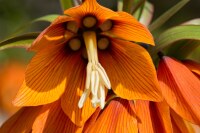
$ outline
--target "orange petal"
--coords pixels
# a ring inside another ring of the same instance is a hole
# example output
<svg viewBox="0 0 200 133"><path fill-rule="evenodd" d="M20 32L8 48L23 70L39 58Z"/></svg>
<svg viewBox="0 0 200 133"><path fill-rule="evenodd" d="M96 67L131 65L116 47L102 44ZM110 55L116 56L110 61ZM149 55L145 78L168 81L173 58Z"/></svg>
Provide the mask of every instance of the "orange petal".
<svg viewBox="0 0 200 133"><path fill-rule="evenodd" d="M64 36L66 33L65 26L64 22L70 21L74 21L73 20L71 17L65 16L59 16L50 26L40 33L40 34L33 43L28 49L28 50L33 51L35 51L36 52L41 50L47 46L60 44L65 42L67 41L65 37ZM69 36L71 36L73 35L69 32L68 31Z"/></svg>
<svg viewBox="0 0 200 133"><path fill-rule="evenodd" d="M182 61L184 65L190 69L191 71L200 76L200 64L194 61L190 60L185 60L183 61Z"/></svg>
<svg viewBox="0 0 200 133"><path fill-rule="evenodd" d="M155 69L150 56L146 50L142 47L136 44L126 41L119 40L115 39L113 39L109 49L107 50L109 51L99 51L99 58L100 62L105 69L111 82L111 85L114 92L119 96L125 99L131 100L134 99L140 99L147 100L158 101L162 100L162 98L157 78Z"/></svg>
<svg viewBox="0 0 200 133"><path fill-rule="evenodd" d="M83 18L84 17L87 15L92 15L96 17L99 23L97 24L100 24L106 20L114 16L118 16L119 15L115 12L98 4L96 1L97 0L86 0L79 6L68 9L64 11L64 14L66 14L72 17L76 20L79 25L79 26L83 23L81 22Z"/></svg>
<svg viewBox="0 0 200 133"><path fill-rule="evenodd" d="M37 106L39 107L26 107L21 109L15 114L4 123L0 129L0 132L3 133L27 133L31 132L33 123L34 122L36 117L40 111L41 107L42 106Z"/></svg>
<svg viewBox="0 0 200 133"><path fill-rule="evenodd" d="M169 107L166 103L162 102L158 103L146 101L137 100L139 101L136 101L136 111L138 118L140 121L138 125L139 129L139 130L141 133L146 132L151 133L149 132L155 133L153 132L162 133L172 133L172 128L170 116L170 112Z"/></svg>
<svg viewBox="0 0 200 133"><path fill-rule="evenodd" d="M101 113L99 117L95 123L88 131L89 133L93 133L97 131L101 133L134 133L138 132L137 123L137 122L135 114L134 106L132 102L127 100L117 98L117 99L112 100L102 113Z"/></svg>
<svg viewBox="0 0 200 133"><path fill-rule="evenodd" d="M93 108L91 103L91 99L90 97L88 98L87 99L82 109L81 110L78 106L78 102L85 88L86 72L86 63L79 57L74 59L74 62L75 64L71 66L75 68L74 69L70 76L70 78L66 87L66 88L65 92L61 98L61 105L63 110L71 120L74 123L79 126L82 126L93 113L95 110L95 108Z"/></svg>
<svg viewBox="0 0 200 133"><path fill-rule="evenodd" d="M67 132L72 133L80 133L82 132L82 128L78 127L74 124L71 121L66 115L63 111L60 104L60 100L53 103L43 106L40 112L33 125L32 131L36 133L50 133L48 132L57 133Z"/></svg>
<svg viewBox="0 0 200 133"><path fill-rule="evenodd" d="M154 131L159 133L160 132L165 133L163 132L167 133L171 133L173 132L171 120L170 115L170 109L168 105L165 101L161 102L150 102L150 105L151 117L153 121Z"/></svg>
<svg viewBox="0 0 200 133"><path fill-rule="evenodd" d="M96 121L100 113L101 109L98 107L94 113L92 115L87 121L84 126L83 132L85 133L89 132L89 129L92 128L93 124L95 124Z"/></svg>
<svg viewBox="0 0 200 133"><path fill-rule="evenodd" d="M138 118L138 126L139 132L144 133L154 133L154 130L152 121L150 111L149 105L149 101L145 101L137 100L135 105L136 113L136 114Z"/></svg>
<svg viewBox="0 0 200 133"><path fill-rule="evenodd" d="M109 31L104 33L104 34L109 35L115 35L115 36L125 40L137 42L144 43L152 45L155 45L153 37L147 28L139 22L131 15L127 13L123 12L118 12L119 16L111 18L111 21L112 19L114 23L112 29Z"/></svg>
<svg viewBox="0 0 200 133"><path fill-rule="evenodd" d="M199 90L200 84L200 80L185 66L179 62L171 58L167 57L164 56L162 60L160 62L158 68L158 77L163 95L165 99L171 108L178 114L185 119L186 119L197 124L200 124L200 88Z"/></svg>
<svg viewBox="0 0 200 133"><path fill-rule="evenodd" d="M172 124L174 133L180 133L178 132L183 133L195 133L194 129L193 128L190 124L190 123L184 120L177 114L172 110L171 111Z"/></svg>
<svg viewBox="0 0 200 133"><path fill-rule="evenodd" d="M50 103L55 101L61 97L61 96L64 92L66 86L66 82L69 74L70 74L73 69L72 69L71 65L73 65L73 60L77 55L75 56L70 53L67 53L66 48L63 48L63 46L50 46L36 54L33 58L29 64L25 74L25 78L24 82L17 95L14 101L13 101L16 106L35 106ZM78 54L79 58L81 57Z"/></svg>

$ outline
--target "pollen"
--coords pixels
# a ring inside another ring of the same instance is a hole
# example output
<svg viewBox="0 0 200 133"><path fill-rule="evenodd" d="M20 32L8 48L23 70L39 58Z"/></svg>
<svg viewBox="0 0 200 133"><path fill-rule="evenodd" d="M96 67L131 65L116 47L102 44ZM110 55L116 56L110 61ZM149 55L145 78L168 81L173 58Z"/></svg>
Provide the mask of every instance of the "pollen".
<svg viewBox="0 0 200 133"><path fill-rule="evenodd" d="M110 20L106 20L104 23L99 26L102 31L107 31L111 29L113 25L112 21Z"/></svg>
<svg viewBox="0 0 200 133"><path fill-rule="evenodd" d="M108 39L109 38L104 38L106 37L99 39L97 45L100 50L105 50L107 47L108 49L108 47L110 43Z"/></svg>
<svg viewBox="0 0 200 133"><path fill-rule="evenodd" d="M74 38L69 41L69 47L72 49L70 50L76 51L80 49L81 47L81 43L80 39L76 38Z"/></svg>
<svg viewBox="0 0 200 133"><path fill-rule="evenodd" d="M91 102L94 108L95 107L99 105L100 105L100 108L104 108L105 102L105 89L111 89L111 84L106 72L99 62L98 59L97 46L96 33L92 31L88 31L83 33L84 42L85 42L88 59L88 62L86 70L86 74L85 89L79 101L78 106L80 108L82 108L86 100L89 97L90 93L92 97Z"/></svg>
<svg viewBox="0 0 200 133"><path fill-rule="evenodd" d="M84 18L83 21L83 25L87 28L91 28L95 26L97 22L97 19L95 17L91 16L88 16Z"/></svg>

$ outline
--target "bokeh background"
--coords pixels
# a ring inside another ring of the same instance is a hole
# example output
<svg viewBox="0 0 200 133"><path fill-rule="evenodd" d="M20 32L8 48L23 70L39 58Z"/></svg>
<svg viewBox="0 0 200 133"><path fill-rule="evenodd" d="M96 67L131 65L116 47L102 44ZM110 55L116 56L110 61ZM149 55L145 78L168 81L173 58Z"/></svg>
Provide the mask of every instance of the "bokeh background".
<svg viewBox="0 0 200 133"><path fill-rule="evenodd" d="M41 31L51 23L45 22L38 22L31 25L27 27L28 24L33 20L42 16L50 14L62 14L62 9L60 5L60 0L0 0L0 42L7 38L11 37L17 34L20 34L28 32ZM1 97L6 97L7 100L11 99L17 90L19 85L13 86L11 85L16 83L14 82L4 82L8 79L12 81L16 81L20 84L23 78L23 73L27 64L31 57L32 57L33 53L29 53L24 49L16 48L13 48L0 51L0 106L3 106L1 102ZM164 30L177 25L189 20L196 18L200 18L200 0L190 0L190 2L185 6L175 15L171 19L166 22L164 27L160 30ZM149 0L154 6L154 12L153 21L157 18L163 13L178 2L180 0L161 1L163 0ZM102 5L106 6L115 10L117 9L116 0L98 0ZM5 119L5 118L14 112L0 109L0 121ZM193 57L200 61L200 48L194 52ZM6 105L8 110L10 109L17 110L16 108L12 109L11 102ZM3 85L8 88L3 90L1 89ZM9 72L8 73L6 78L5 72ZM6 69L11 68L8 70ZM4 95L9 94L6 96Z"/></svg>

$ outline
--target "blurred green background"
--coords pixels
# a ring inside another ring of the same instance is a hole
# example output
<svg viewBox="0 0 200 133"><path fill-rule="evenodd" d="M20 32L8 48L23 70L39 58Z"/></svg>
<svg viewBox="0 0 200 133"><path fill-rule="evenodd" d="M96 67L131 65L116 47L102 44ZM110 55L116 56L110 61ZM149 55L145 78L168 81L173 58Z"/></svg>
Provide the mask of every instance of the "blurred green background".
<svg viewBox="0 0 200 133"><path fill-rule="evenodd" d="M29 27L25 30L19 32L18 28L19 29L27 25L30 21L42 16L49 14L62 14L62 10L60 5L59 0L0 0L0 41L1 41L16 34L17 33L19 34L25 32L41 31L42 30L50 24L46 22L41 22L35 23ZM164 29L180 24L191 19L198 18L200 18L200 0L191 0L190 2L175 15L169 20L165 23L165 27L161 27ZM30 58L32 54L31 53L27 53L25 49L21 49L11 48L13 49L9 49L1 51L0 52L0 63L5 62L11 60L18 60L27 63ZM163 1L159 0L148 0L154 5L155 9L153 18L154 20L158 17L168 9L178 2L180 1L178 0ZM116 0L99 0L100 3L106 6L110 7L114 10L116 10Z"/></svg>

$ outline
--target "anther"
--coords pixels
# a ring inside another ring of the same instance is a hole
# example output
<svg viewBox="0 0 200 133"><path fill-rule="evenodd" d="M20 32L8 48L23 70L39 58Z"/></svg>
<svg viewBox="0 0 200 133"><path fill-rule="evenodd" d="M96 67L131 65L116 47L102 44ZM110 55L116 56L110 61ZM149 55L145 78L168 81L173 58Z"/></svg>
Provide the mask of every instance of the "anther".
<svg viewBox="0 0 200 133"><path fill-rule="evenodd" d="M81 46L81 42L80 39L76 38L74 38L69 41L69 46L71 49L71 50L75 51L79 50Z"/></svg>
<svg viewBox="0 0 200 133"><path fill-rule="evenodd" d="M66 26L67 30L68 30L74 33L77 33L78 29L77 23L73 21L69 21L69 23L68 21Z"/></svg>
<svg viewBox="0 0 200 133"><path fill-rule="evenodd" d="M84 18L83 21L83 25L87 28L91 28L96 25L97 21L98 20L94 17L92 16L88 16Z"/></svg>
<svg viewBox="0 0 200 133"><path fill-rule="evenodd" d="M107 31L111 29L113 24L111 20L106 20L104 23L99 26L102 31Z"/></svg>
<svg viewBox="0 0 200 133"><path fill-rule="evenodd" d="M104 50L109 46L110 42L109 42L108 38L104 38L106 37L99 39L97 45L100 50Z"/></svg>

